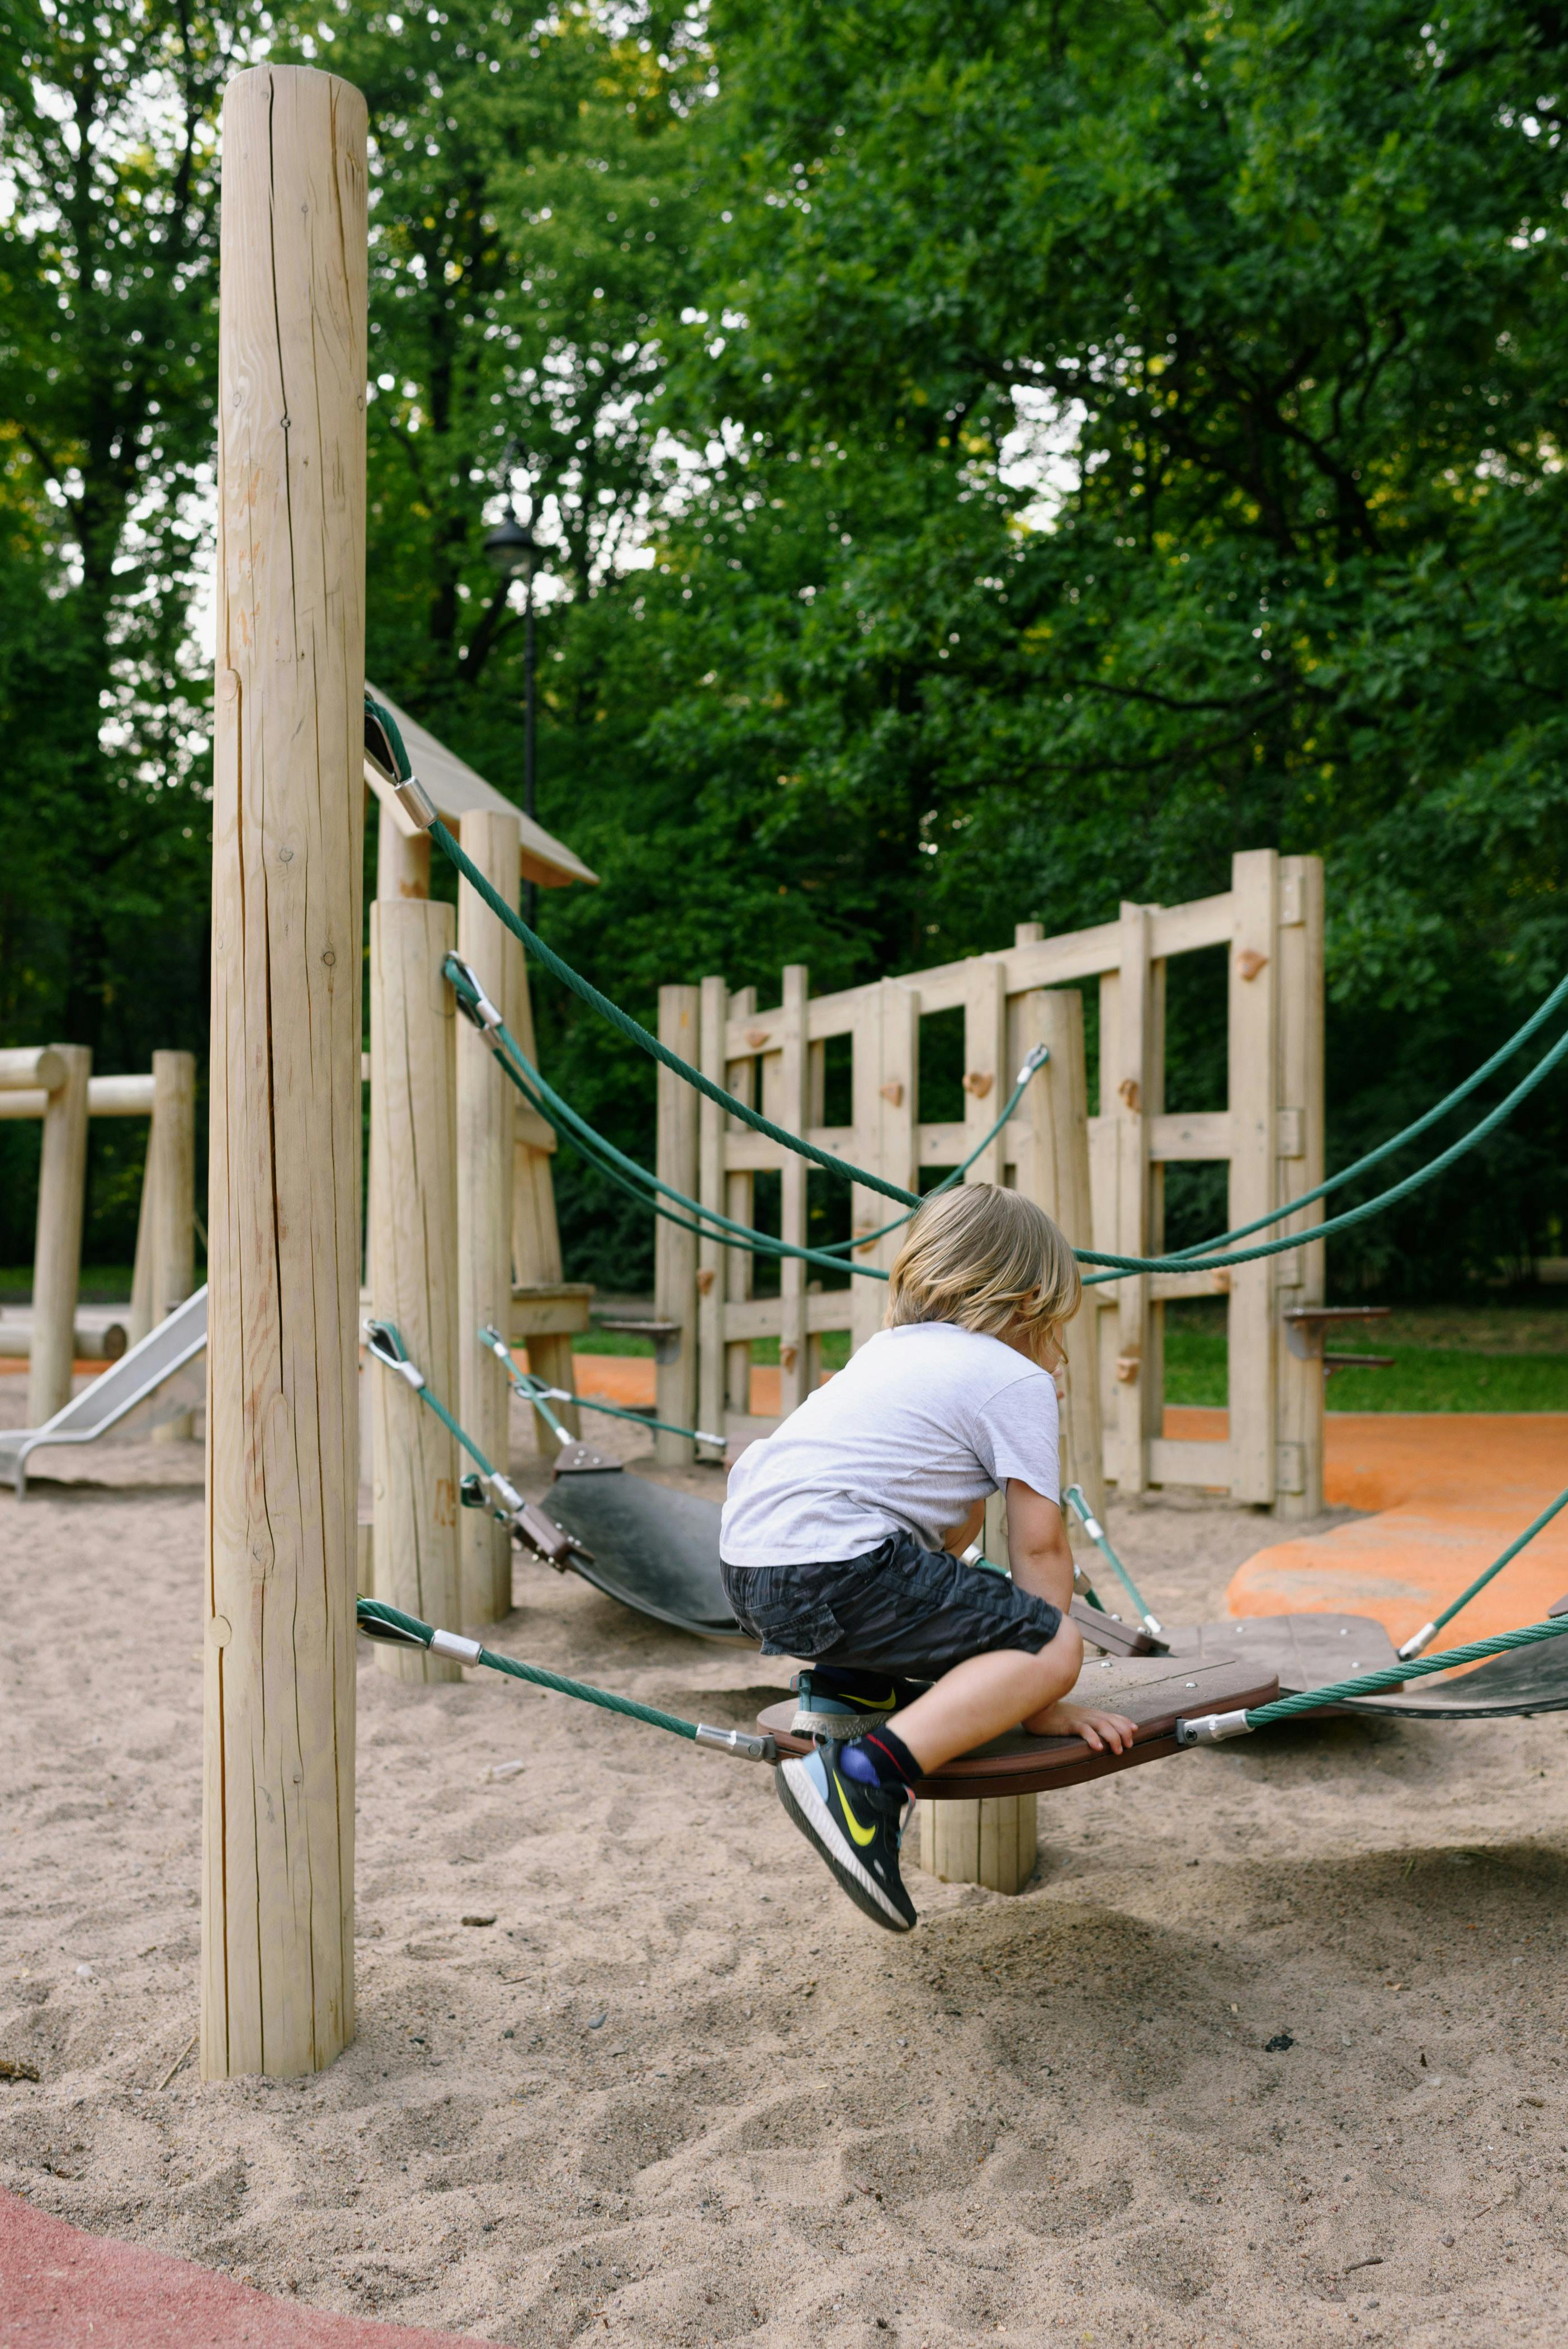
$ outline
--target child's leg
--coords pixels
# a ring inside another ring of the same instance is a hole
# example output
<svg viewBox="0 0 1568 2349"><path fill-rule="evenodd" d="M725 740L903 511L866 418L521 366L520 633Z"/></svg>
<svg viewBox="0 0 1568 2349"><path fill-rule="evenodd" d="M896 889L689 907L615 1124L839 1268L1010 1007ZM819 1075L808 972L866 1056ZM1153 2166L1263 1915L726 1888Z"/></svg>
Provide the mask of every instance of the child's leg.
<svg viewBox="0 0 1568 2349"><path fill-rule="evenodd" d="M1073 1732L1083 1735L1095 1751L1108 1744L1117 1753L1131 1743L1132 1724L1121 1716L1090 1708L1058 1709L1081 1671L1083 1649L1080 1633L1068 1619L1037 1654L1008 1648L970 1657L949 1670L927 1692L892 1716L891 1725L925 1773L1020 1724L1037 1734Z"/></svg>

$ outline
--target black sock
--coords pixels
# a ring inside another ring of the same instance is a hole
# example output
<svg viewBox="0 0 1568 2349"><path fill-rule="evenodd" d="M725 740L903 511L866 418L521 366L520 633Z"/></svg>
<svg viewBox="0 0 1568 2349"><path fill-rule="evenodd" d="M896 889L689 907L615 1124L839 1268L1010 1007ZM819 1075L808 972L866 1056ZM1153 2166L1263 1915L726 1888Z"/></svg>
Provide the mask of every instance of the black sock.
<svg viewBox="0 0 1568 2349"><path fill-rule="evenodd" d="M919 1764L892 1727L881 1723L841 1749L840 1764L846 1775L865 1785L876 1784L887 1790L904 1791L924 1774Z"/></svg>

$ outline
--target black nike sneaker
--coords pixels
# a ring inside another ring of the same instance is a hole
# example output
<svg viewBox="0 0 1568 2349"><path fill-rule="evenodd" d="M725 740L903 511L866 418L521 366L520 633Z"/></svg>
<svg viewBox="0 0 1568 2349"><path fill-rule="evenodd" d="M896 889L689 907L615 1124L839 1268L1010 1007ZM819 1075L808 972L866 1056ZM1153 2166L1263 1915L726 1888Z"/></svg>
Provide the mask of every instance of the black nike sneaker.
<svg viewBox="0 0 1568 2349"><path fill-rule="evenodd" d="M919 1920L899 1871L899 1847L910 1798L901 1792L843 1778L840 1767L841 1744L835 1741L778 1766L775 1784L787 1814L824 1859L843 1889L861 1910L888 1931L910 1930Z"/></svg>
<svg viewBox="0 0 1568 2349"><path fill-rule="evenodd" d="M886 1721L896 1711L913 1702L926 1685L859 1668L816 1665L802 1670L793 1682L798 1704L790 1727L793 1734L848 1742Z"/></svg>

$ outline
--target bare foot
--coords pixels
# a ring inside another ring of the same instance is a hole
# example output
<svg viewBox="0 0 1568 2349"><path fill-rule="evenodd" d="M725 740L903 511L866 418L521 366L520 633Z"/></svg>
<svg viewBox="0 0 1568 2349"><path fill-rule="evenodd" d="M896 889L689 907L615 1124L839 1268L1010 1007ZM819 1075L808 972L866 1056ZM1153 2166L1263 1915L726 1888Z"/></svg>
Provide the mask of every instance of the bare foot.
<svg viewBox="0 0 1568 2349"><path fill-rule="evenodd" d="M1098 1708L1060 1701L1030 1719L1023 1725L1036 1735L1077 1735L1098 1753L1109 1746L1116 1754L1130 1749L1134 1742L1135 1723L1127 1717Z"/></svg>

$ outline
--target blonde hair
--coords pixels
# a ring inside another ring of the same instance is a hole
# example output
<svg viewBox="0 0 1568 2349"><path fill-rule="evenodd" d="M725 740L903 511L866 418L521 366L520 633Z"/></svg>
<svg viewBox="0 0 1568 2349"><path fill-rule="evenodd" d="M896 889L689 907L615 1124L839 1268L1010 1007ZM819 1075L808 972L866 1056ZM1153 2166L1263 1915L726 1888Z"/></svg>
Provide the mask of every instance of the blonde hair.
<svg viewBox="0 0 1568 2349"><path fill-rule="evenodd" d="M885 1327L941 1320L996 1337L1021 1321L1029 1351L1037 1360L1078 1308L1082 1290L1078 1266L1067 1237L1041 1208L1020 1193L984 1183L956 1186L932 1197L915 1215L892 1268Z"/></svg>

